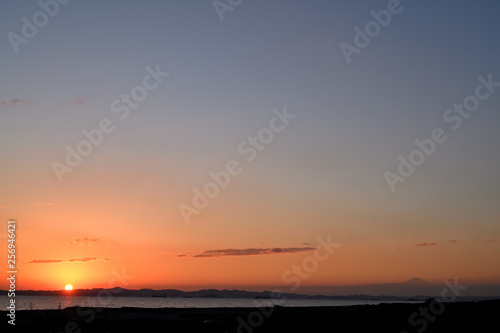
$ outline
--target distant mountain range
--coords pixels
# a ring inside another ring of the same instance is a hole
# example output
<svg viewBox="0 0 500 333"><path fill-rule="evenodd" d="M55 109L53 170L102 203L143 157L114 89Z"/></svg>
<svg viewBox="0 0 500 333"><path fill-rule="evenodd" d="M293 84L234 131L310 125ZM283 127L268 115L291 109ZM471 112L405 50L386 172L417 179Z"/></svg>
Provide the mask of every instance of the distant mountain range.
<svg viewBox="0 0 500 333"><path fill-rule="evenodd" d="M235 298L258 299L276 298L297 299L319 299L342 300L424 300L430 297L428 296L403 297L399 296L375 296L358 294L356 295L339 295L335 296L317 295L308 295L293 293L285 293L278 295L269 291L258 292L241 290L229 290L207 289L195 291L184 291L173 289L156 290L150 289L131 290L129 289L117 288L105 289L96 288L92 289L75 289L69 293L74 296L99 296L108 297L109 293L114 297L158 297L181 298ZM68 295L67 291L60 290L53 291L31 290L21 290L16 292L16 296L57 296Z"/></svg>
<svg viewBox="0 0 500 333"><path fill-rule="evenodd" d="M413 278L405 282L349 286L327 287L322 287L321 290L328 290L328 295L314 294L313 289L307 289L310 295L286 292L288 288L280 288L283 293L280 297L291 299L319 299L342 300L424 300L430 297L439 297L446 285L433 285L420 278ZM206 289L195 291L184 291L173 289L166 289L160 290L146 289L134 290L119 288L104 289L100 288L92 289L77 289L70 291L71 295L80 296L96 296L110 293L115 297L160 297L183 298L266 298L277 297L269 291L250 291L234 289L230 290ZM463 292L461 299L465 300L478 299L500 298L500 286L467 286L467 292ZM16 296L28 295L51 296L67 295L68 291L58 290L47 291L41 290L16 290ZM2 295L8 292L2 290Z"/></svg>
<svg viewBox="0 0 500 333"><path fill-rule="evenodd" d="M436 296L440 295L441 291L445 286L443 285L433 285L420 278L413 278L405 282L397 283L386 283L362 285L344 286L338 286L329 288L329 294L350 295L354 294L377 295L407 296L405 297L420 295Z"/></svg>
<svg viewBox="0 0 500 333"><path fill-rule="evenodd" d="M425 296L440 297L444 290L449 288L444 281L439 284L432 284L420 278L412 278L405 282L397 283L386 283L362 285L344 286L336 286L328 287L326 286L316 287L316 289L321 291L328 290L327 294L332 295L390 295L404 298L405 297L420 298L415 295ZM497 284L493 285L465 284L458 280L457 283L461 286L465 286L466 290L460 290L460 297L463 299L474 299L491 298L500 299L500 285ZM306 293L314 294L315 288L309 288ZM451 279L447 282L454 286L455 279Z"/></svg>

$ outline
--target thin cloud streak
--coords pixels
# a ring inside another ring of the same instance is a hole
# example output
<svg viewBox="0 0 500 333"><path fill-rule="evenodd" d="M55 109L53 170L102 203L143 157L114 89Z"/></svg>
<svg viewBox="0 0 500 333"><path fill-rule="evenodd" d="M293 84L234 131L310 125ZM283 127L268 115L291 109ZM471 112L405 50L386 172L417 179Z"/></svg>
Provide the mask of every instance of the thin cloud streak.
<svg viewBox="0 0 500 333"><path fill-rule="evenodd" d="M23 99L10 99L12 100L5 101L1 101L0 104L1 106L6 107L14 107L19 104L31 104L32 102L31 100Z"/></svg>
<svg viewBox="0 0 500 333"><path fill-rule="evenodd" d="M430 243L425 242L427 243L419 243L414 245L417 247L433 246L435 246L438 244L434 242L428 242Z"/></svg>
<svg viewBox="0 0 500 333"><path fill-rule="evenodd" d="M85 246L91 246L101 241L101 238L90 238L86 237L84 238L79 238L71 240L68 244L72 246L84 247Z"/></svg>
<svg viewBox="0 0 500 333"><path fill-rule="evenodd" d="M96 262L100 261L101 262L106 262L110 260L106 258L73 258L71 259L38 259L28 262L28 264L39 264L60 263L79 263L92 262Z"/></svg>
<svg viewBox="0 0 500 333"><path fill-rule="evenodd" d="M199 254L192 255L182 254L177 255L177 257L200 258L222 257L227 256L244 256L261 255L284 254L288 254L304 252L316 250L318 248L312 247L294 247L290 248L258 248L236 249L227 249L211 250L207 250Z"/></svg>

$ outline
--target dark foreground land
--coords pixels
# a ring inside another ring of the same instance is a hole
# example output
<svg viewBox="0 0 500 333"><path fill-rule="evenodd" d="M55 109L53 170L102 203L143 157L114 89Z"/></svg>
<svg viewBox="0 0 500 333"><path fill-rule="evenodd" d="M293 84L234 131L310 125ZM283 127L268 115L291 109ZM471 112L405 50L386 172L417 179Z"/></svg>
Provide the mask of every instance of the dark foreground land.
<svg viewBox="0 0 500 333"><path fill-rule="evenodd" d="M259 308L178 309L170 308L159 309L127 308L114 309L108 308L69 308L61 310L30 310L16 312L15 327L7 323L8 317L6 311L1 311L0 332L16 331L29 332L63 332L67 333L90 332L268 332L426 332L498 332L500 327L500 300L478 302L446 303L430 302L415 304L388 304L341 307L323 307L293 308L289 307Z"/></svg>

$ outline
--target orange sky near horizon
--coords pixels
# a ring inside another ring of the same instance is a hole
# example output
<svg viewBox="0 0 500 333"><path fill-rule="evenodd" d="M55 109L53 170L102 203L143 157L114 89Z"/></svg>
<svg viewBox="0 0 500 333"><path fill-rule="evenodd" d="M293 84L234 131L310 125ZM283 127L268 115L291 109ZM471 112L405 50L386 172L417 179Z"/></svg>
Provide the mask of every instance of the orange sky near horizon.
<svg viewBox="0 0 500 333"><path fill-rule="evenodd" d="M267 289L271 286L279 286L285 290L292 287L296 278L300 279L299 292L309 287L401 282L414 277L420 277L430 282L439 282L446 278L460 277L461 281L491 284L500 282L500 267L490 265L499 257L498 241L488 240L469 233L457 232L453 235L408 235L394 225L391 237L387 236L387 223L384 216L370 218L371 224L365 224L362 234L350 227L349 218L360 225L360 216L349 216L349 211L337 217L347 220L334 229L327 226L298 227L308 213L297 210L286 213L280 224L266 225L265 220L249 229L240 226L251 225L252 216L235 212L233 216L243 216L237 225L228 218L216 218L223 210L230 217L230 207L224 207L221 202L205 212L205 218L189 225L182 223L177 216L171 216L172 222L167 218L154 220L154 213L147 217L128 209L112 218L114 206L107 203L94 211L69 202L33 203L30 211L26 210L17 218L17 245L18 289L59 290L69 283L76 289L119 287L134 289L148 288L157 289L174 288L184 290L211 288ZM322 262L316 260L317 268L310 261L306 265L311 272L307 272L302 265L315 256L313 251L287 253L208 257L189 257L209 250L232 249L300 248L318 248L324 253L318 238L326 240L328 234L339 246ZM303 276L292 271L294 266L301 267ZM7 289L7 282L1 281L0 289ZM377 223L386 225L384 231L377 227ZM6 270L6 262L1 262L0 268ZM3 207L2 216L9 210ZM259 219L267 218L262 214Z"/></svg>

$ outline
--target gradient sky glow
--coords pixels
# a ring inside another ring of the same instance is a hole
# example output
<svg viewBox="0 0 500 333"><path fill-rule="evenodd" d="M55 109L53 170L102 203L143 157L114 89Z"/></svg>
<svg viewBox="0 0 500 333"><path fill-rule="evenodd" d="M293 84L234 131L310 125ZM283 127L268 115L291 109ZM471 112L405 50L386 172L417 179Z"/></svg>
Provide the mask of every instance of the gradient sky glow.
<svg viewBox="0 0 500 333"><path fill-rule="evenodd" d="M318 286L327 294L329 286L405 281L416 276L435 283L454 276L467 283L500 284L500 186L498 145L500 141L500 87L454 131L443 119L444 112L474 93L480 76L500 82L499 1L401 1L402 10L348 64L338 44L354 44L355 26L362 27L373 18L369 11L386 9L388 1L284 1L245 0L220 20L211 1L70 1L15 53L7 36L10 31L20 35L23 21L42 9L36 2L7 0L0 3L0 157L0 241L5 252L7 219L17 219L18 289L62 289L67 284L84 288L118 286L111 272L124 270L133 277L124 288L177 288L187 290L206 288L263 288L286 285L281 276L294 265L300 265L328 235L340 246L304 281L297 293ZM448 139L392 193L384 177L385 171L397 172L399 155L406 157L417 147L413 141L429 138L434 128L444 129ZM208 173L223 170L230 159L238 161L242 171L187 225L178 209L181 203L192 205L193 188L201 189L211 179ZM82 130L96 129L102 118L109 118L116 128L60 182L50 164L64 161L68 145L74 148L84 137ZM148 67L170 73L123 121L112 110L111 103L142 83ZM277 110L297 115L250 163L237 147L267 126ZM214 249L220 256L195 256ZM6 259L1 259L0 269L6 271ZM0 289L8 287L3 278Z"/></svg>

